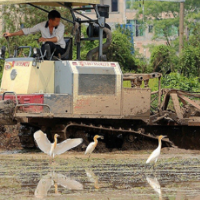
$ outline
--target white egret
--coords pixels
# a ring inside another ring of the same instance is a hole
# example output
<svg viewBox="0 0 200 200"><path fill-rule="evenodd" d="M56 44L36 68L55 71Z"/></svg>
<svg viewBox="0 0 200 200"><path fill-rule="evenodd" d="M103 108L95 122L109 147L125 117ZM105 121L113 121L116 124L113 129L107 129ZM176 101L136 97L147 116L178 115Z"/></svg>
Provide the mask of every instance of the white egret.
<svg viewBox="0 0 200 200"><path fill-rule="evenodd" d="M37 144L41 151L42 151L50 156L52 156L54 158L55 155L59 155L77 146L82 143L83 139L81 138L71 139L67 139L60 143L57 143L57 137L59 137L59 135L57 134L54 135L54 142L52 143L48 140L47 135L40 130L34 133L34 138Z"/></svg>
<svg viewBox="0 0 200 200"><path fill-rule="evenodd" d="M155 167L156 163L161 151L161 147L162 145L161 140L165 137L167 136L160 135L159 137L158 135L158 146L151 154L148 158L146 162L147 163L155 162L154 163L153 168Z"/></svg>
<svg viewBox="0 0 200 200"><path fill-rule="evenodd" d="M98 139L97 141L98 138L104 139L104 137L103 136L95 135L93 139L94 139L94 142L92 142L88 145L86 149L85 154L89 154L89 155L88 162L90 157L90 156L92 152L93 152L96 147L98 143Z"/></svg>

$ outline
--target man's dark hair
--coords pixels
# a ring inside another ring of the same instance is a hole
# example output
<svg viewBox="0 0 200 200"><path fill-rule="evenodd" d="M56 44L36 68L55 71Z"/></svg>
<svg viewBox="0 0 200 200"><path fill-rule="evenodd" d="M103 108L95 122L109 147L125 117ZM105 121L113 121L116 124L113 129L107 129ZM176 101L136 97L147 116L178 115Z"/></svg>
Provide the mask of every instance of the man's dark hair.
<svg viewBox="0 0 200 200"><path fill-rule="evenodd" d="M48 15L48 19L50 19L54 20L56 18L61 18L61 16L59 12L55 10L51 10L53 11L50 11Z"/></svg>

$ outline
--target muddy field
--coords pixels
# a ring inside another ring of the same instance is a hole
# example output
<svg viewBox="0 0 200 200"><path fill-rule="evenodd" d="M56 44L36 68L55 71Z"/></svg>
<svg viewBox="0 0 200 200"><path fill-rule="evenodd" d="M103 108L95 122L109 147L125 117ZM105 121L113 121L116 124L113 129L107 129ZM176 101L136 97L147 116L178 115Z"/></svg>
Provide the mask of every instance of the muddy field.
<svg viewBox="0 0 200 200"><path fill-rule="evenodd" d="M91 160L87 161L87 157L81 152L77 152L71 151L56 157L54 163L51 163L48 156L38 150L27 152L23 150L1 151L0 154L0 199L54 199L58 200L63 199L72 200L76 199L87 200L93 199L98 200L100 199L111 200L129 199L134 200L154 200L158 199L173 200L200 200L200 151L192 151L177 149L172 149L164 148L155 170L146 167L145 162L151 151L127 151L123 152L117 151L103 154L95 153L91 156Z"/></svg>

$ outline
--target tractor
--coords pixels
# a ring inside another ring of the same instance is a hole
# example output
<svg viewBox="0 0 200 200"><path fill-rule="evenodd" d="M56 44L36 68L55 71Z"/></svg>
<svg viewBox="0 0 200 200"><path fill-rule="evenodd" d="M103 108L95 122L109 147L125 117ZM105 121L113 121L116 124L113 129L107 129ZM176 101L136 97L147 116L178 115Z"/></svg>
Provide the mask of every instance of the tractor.
<svg viewBox="0 0 200 200"><path fill-rule="evenodd" d="M51 55L49 60L45 60L40 48L38 49L26 46L20 46L15 48L13 55L5 59L5 47L0 48L0 55L5 61L0 91L0 125L20 125L19 136L21 144L23 148L35 148L35 143L33 137L34 132L40 129L46 133L51 142L55 133L60 134L60 141L70 138L82 137L87 144L93 137L97 133L104 136L102 143L105 148L139 149L147 148L147 141L157 144L157 135L164 134L169 137L163 140L164 146L177 146L187 148L199 148L200 105L198 99L200 95L183 91L172 89L161 89L161 80L162 74L155 72L148 74L123 74L119 64L114 61L108 61L102 51L108 48L112 41L112 35L110 27L105 21L109 16L109 6L101 4L100 0L86 0L82 1L74 0L56 0L52 1L48 0L39 1L35 0L9 0L0 2L2 4L27 4L41 10L49 12L40 7L42 5L64 7L70 10L73 20L62 18L73 24L73 32L74 38L69 37L65 38L66 46L66 52L59 57ZM89 50L86 60L81 60L81 41L90 41L99 40L99 47ZM148 85L151 79L158 79L158 91L152 92ZM91 8L96 14L96 19L92 19L80 12ZM83 24L88 24L87 37L83 37L81 26ZM24 57L18 57L18 52L25 48L30 52ZM76 44L77 52L76 59L72 60L72 45ZM123 87L124 80L130 82L131 87ZM96 61L94 55L99 55ZM107 39L103 44L103 38Z"/></svg>

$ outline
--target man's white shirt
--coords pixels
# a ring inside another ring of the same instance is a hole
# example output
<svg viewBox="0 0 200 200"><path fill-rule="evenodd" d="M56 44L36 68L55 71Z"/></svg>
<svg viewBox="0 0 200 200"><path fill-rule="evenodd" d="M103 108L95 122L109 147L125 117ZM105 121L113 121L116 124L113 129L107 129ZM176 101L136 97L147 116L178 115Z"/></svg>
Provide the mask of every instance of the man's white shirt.
<svg viewBox="0 0 200 200"><path fill-rule="evenodd" d="M43 38L51 38L55 37L57 38L57 42L54 44L59 45L62 47L60 48L65 48L66 44L64 40L64 24L60 22L58 26L53 28L53 31L51 35L50 33L48 23L48 21L43 21L45 22L42 22L38 24L31 28L23 28L22 30L24 34L24 35L33 34L40 31L42 35Z"/></svg>

